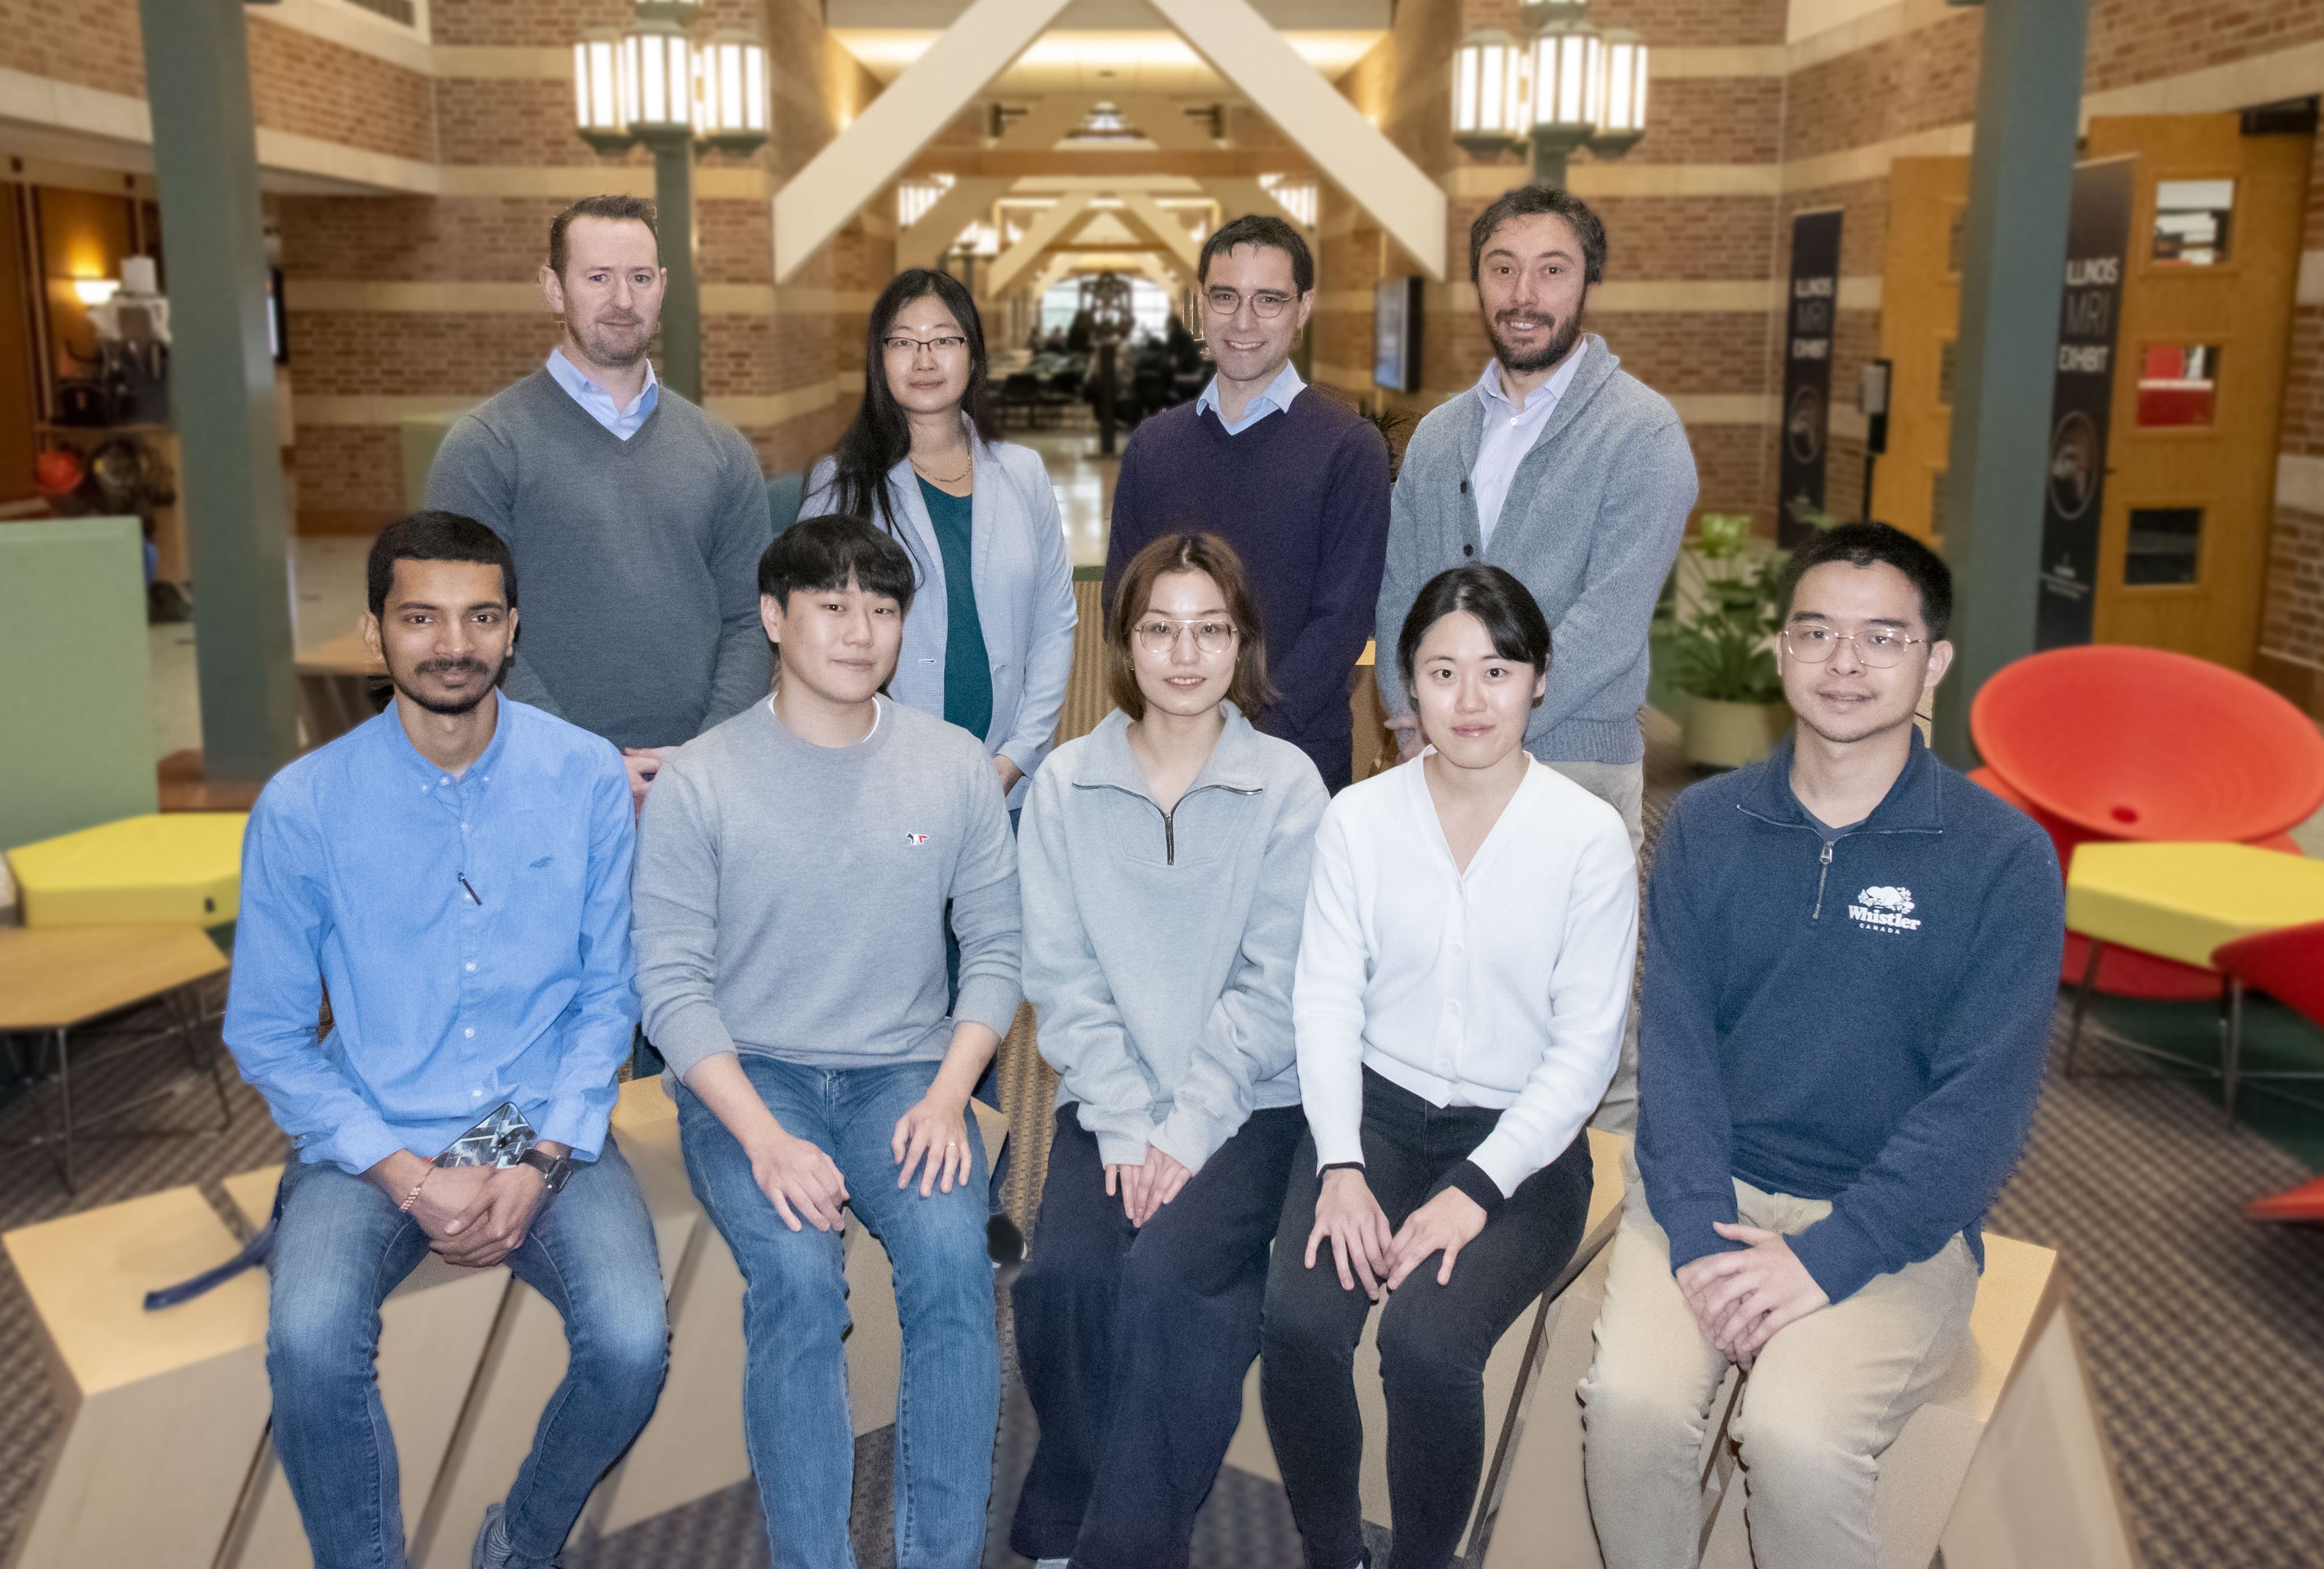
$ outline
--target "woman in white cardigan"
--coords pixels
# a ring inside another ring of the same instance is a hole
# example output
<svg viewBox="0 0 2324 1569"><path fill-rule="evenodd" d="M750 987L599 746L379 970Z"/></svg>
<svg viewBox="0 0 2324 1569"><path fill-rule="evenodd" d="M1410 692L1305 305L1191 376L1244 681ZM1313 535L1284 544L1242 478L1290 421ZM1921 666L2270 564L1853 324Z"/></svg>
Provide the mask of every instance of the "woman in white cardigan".
<svg viewBox="0 0 2324 1569"><path fill-rule="evenodd" d="M1359 1491L1362 1436L1352 1379L1352 1354L1373 1303L1386 1300L1377 1337L1388 1408L1387 1457L1395 1534L1388 1569L1444 1569L1469 1517L1484 1460L1483 1370L1494 1345L1572 1255L1584 1226L1592 1184L1584 1126L1615 1069L1630 991L1637 915L1636 862L1619 814L1523 750L1525 725L1545 688L1551 633L1532 595L1506 570L1479 562L1444 572L1421 589L1395 650L1428 751L1339 795L1319 829L1293 998L1297 1065L1309 1132L1295 1159L1266 1291L1261 1376L1265 1416L1309 1566L1355 1569L1364 1556Z"/></svg>
<svg viewBox="0 0 2324 1569"><path fill-rule="evenodd" d="M857 416L834 449L813 471L800 516L834 512L867 519L901 540L913 559L918 584L890 694L896 700L967 727L985 743L1013 809L1022 805L1025 783L1049 751L1066 687L1076 616L1061 515L1043 459L1028 448L991 439L986 407L987 359L979 314L964 286L946 273L916 268L899 274L876 300L867 328L865 389Z"/></svg>

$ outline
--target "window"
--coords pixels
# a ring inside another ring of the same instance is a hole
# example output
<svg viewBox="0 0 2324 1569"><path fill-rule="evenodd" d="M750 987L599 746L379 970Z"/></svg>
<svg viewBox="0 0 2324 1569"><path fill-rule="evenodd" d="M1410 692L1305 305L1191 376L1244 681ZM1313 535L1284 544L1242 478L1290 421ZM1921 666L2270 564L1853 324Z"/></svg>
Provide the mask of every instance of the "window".
<svg viewBox="0 0 2324 1569"><path fill-rule="evenodd" d="M2220 348L2217 345L2148 345L2141 352L2135 420L2140 427L2207 427L2213 423Z"/></svg>
<svg viewBox="0 0 2324 1569"><path fill-rule="evenodd" d="M2155 263L2175 265L2209 265L2227 261L2235 181L2228 180L2169 180L2158 181L2151 255Z"/></svg>
<svg viewBox="0 0 2324 1569"><path fill-rule="evenodd" d="M2134 508L2129 512L2124 579L2126 586L2191 585L2197 582L2202 510L2199 508Z"/></svg>

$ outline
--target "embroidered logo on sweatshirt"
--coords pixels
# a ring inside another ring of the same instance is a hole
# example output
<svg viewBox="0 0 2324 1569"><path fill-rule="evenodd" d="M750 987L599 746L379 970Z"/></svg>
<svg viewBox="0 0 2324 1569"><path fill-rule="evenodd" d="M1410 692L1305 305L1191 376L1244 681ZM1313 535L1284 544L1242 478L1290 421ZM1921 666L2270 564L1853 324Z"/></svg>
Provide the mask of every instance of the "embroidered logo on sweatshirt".
<svg viewBox="0 0 2324 1569"><path fill-rule="evenodd" d="M1916 906L1907 888L1876 885L1864 889L1848 909L1848 915L1862 927L1894 933L1917 930L1923 923L1910 915Z"/></svg>
<svg viewBox="0 0 2324 1569"><path fill-rule="evenodd" d="M904 835L906 843L914 846L924 845L927 841L928 835L925 834L912 834L908 833Z"/></svg>

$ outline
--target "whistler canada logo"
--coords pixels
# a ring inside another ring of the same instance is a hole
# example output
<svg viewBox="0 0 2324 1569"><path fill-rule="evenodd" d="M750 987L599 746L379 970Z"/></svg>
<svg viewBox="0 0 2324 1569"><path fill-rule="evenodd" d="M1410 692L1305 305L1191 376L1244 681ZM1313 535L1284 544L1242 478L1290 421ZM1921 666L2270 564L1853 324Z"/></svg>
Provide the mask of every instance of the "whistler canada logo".
<svg viewBox="0 0 2324 1569"><path fill-rule="evenodd" d="M1902 887L1873 886L1861 891L1856 900L1848 906L1848 915L1861 926L1894 933L1917 930L1922 926L1922 920L1910 918L1915 905L1909 890Z"/></svg>

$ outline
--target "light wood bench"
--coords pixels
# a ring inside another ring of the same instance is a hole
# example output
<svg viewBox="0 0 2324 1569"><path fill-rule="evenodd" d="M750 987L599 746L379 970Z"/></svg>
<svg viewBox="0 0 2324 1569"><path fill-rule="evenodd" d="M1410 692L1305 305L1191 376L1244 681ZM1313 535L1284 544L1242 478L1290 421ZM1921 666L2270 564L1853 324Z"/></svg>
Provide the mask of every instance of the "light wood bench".
<svg viewBox="0 0 2324 1569"><path fill-rule="evenodd" d="M1628 1137L1590 1129L1594 1189L1582 1239L1567 1267L1531 1311L1522 1314L1497 1345L1483 1373L1488 1434L1495 1444L1480 1481L1467 1549L1472 1557L1492 1533L1494 1514L1507 1490L1509 1461L1517 1450L1538 1378L1542 1343L1572 1281L1585 1274L1610 1241L1618 1221L1624 1190L1623 1158ZM1386 1461L1387 1415L1376 1341L1379 1313L1372 1312L1356 1352L1355 1385L1364 1433L1360 1491L1365 1520L1392 1527ZM1280 1474L1264 1423L1259 1395L1259 1368L1254 1364L1246 1380L1242 1418L1229 1448L1225 1463L1279 1483ZM1277 1246L1305 1245L1305 1238L1277 1237Z"/></svg>
<svg viewBox="0 0 2324 1569"><path fill-rule="evenodd" d="M2054 1251L1987 1232L1986 1269L1971 1316L1971 1342L1882 1459L1877 1500L1884 1569L1927 1569L1941 1545L1949 1564L1982 1569L2130 1569L2135 1564L2107 1456L2072 1348ZM1583 1486L1583 1431L1577 1388L1594 1358L1593 1327L1602 1305L1609 1257L1600 1257L1560 1303L1545 1340L1539 1398L1510 1466L1504 1500L1481 1569L1603 1569ZM1704 1569L1748 1569L1752 1564L1735 1449L1726 1435L1738 1382L1732 1370L1711 1407L1716 1415L1702 1452ZM2041 1552L2025 1553L2024 1522L2044 1518Z"/></svg>
<svg viewBox="0 0 2324 1569"><path fill-rule="evenodd" d="M143 1294L207 1269L235 1252L237 1241L197 1190L190 1186L19 1229L0 1239L32 1306L60 1417L7 1561L8 1569L85 1569L124 1564L144 1569L210 1569L266 1427L269 1402L264 1361L267 1288L263 1274L246 1273L186 1304L155 1314L143 1309Z"/></svg>
<svg viewBox="0 0 2324 1569"><path fill-rule="evenodd" d="M473 1270L452 1266L431 1253L383 1302L376 1378L396 1447L405 1538L412 1540L442 1469L485 1346L510 1294L512 1278L503 1267ZM271 1440L261 1444L217 1569L309 1569L312 1557L298 1511ZM269 1220L282 1168L275 1165L229 1177L222 1185L244 1224L254 1231ZM263 1272L248 1277L266 1283Z"/></svg>

